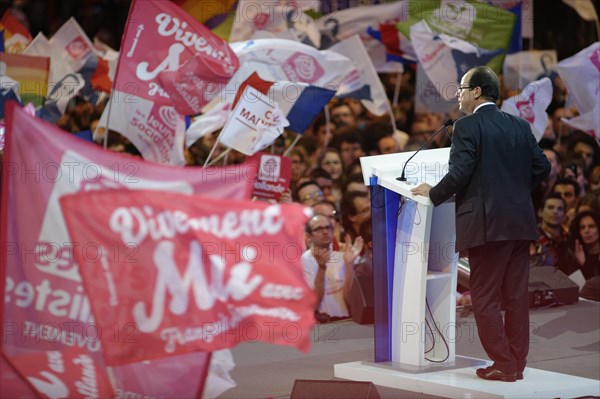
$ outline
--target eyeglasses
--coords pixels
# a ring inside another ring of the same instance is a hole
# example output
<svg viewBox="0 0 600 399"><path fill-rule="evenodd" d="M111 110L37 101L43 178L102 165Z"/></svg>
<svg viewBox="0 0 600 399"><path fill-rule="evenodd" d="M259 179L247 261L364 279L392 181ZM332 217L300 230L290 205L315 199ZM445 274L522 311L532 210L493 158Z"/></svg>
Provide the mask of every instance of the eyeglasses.
<svg viewBox="0 0 600 399"><path fill-rule="evenodd" d="M311 232L315 233L316 232L321 232L332 231L333 229L333 227L331 226L321 226L319 227L318 227L311 229Z"/></svg>
<svg viewBox="0 0 600 399"><path fill-rule="evenodd" d="M312 193L309 193L305 195L302 197L302 201L307 201L312 199L323 198L324 195L322 191L319 190Z"/></svg>
<svg viewBox="0 0 600 399"><path fill-rule="evenodd" d="M466 90L468 89L469 90L473 89L477 86L463 86L459 85L457 88L457 91Z"/></svg>

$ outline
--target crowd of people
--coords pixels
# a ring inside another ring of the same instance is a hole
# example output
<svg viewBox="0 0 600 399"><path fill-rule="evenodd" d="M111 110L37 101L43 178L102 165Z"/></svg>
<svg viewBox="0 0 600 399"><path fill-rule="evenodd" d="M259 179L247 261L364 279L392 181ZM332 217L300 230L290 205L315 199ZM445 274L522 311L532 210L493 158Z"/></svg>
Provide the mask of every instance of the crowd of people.
<svg viewBox="0 0 600 399"><path fill-rule="evenodd" d="M396 79L401 79L398 103L393 105L393 123L389 115L374 116L356 99L331 100L327 116L324 111L292 146L296 133L286 131L265 151L277 154L285 154L291 158L290 187L281 197L280 202L296 202L313 208L315 217L306 225L306 242L308 250L304 257L307 277L318 292L325 291L317 311L324 314L322 320L350 316L350 311L342 297L347 294L354 274L370 275L371 222L369 189L364 183L359 157L415 150L425 143L448 116L454 120L462 115L457 111L452 115L415 112L415 70L407 66L403 74L380 74L381 79L390 99L394 97ZM600 278L600 242L598 232L600 225L600 152L597 142L587 133L572 129L562 121L561 117L574 115L575 110L567 108L568 94L558 75L552 73L554 98L548 108L549 122L540 144L552 167L550 175L531 195L539 220L539 239L531 245L532 267L547 266L555 267L570 275L579 271L587 281ZM77 96L70 102L64 115L56 124L63 129L73 133L88 129L95 130L107 100L96 106ZM202 167L209 155L219 133L215 132L201 138L185 150L187 167ZM140 157L139 151L123 135L110 131L106 146L113 151ZM217 165L244 162L245 155L231 150L226 156L221 157ZM344 263L352 262L352 267L327 268L326 273L319 273L320 267L334 259ZM449 135L439 135L426 148L446 147L450 145ZM332 311L327 304L328 296L336 296L339 306ZM227 149L219 145L212 155L213 160ZM328 254L316 254L325 242L330 250ZM503 90L500 101L513 95L515 91ZM104 143L101 128L96 134L98 146Z"/></svg>

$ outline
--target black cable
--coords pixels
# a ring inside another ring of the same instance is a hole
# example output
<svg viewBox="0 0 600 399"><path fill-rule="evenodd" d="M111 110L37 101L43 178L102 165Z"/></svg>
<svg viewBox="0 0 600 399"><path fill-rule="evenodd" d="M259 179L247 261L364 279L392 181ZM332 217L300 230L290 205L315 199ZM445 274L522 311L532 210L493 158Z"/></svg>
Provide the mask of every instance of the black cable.
<svg viewBox="0 0 600 399"><path fill-rule="evenodd" d="M435 347L435 336L433 335L433 331L426 317L425 320L428 330L429 328L429 333L431 336L432 341L432 345L430 349L425 351L425 355L426 354L432 351ZM426 333L427 335L427 330Z"/></svg>
<svg viewBox="0 0 600 399"><path fill-rule="evenodd" d="M405 197L401 195L400 196L399 203L399 207L397 212L396 214L396 218L398 218L403 208L404 203L405 201Z"/></svg>
<svg viewBox="0 0 600 399"><path fill-rule="evenodd" d="M445 358L442 360L436 360L430 359L426 357L424 358L427 360L434 363L442 363L446 361L449 357L449 346L446 340L436 324L431 310L428 303L427 298L426 301L426 306L436 330L440 336L445 346L447 354Z"/></svg>

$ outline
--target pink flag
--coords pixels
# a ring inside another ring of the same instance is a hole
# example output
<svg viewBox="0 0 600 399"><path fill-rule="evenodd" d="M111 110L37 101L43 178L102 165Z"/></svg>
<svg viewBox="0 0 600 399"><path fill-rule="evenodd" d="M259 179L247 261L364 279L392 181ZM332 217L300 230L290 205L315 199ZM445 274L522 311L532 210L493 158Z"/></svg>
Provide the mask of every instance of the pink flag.
<svg viewBox="0 0 600 399"><path fill-rule="evenodd" d="M97 322L101 330L107 330L116 325L135 325L138 329L135 344L124 345L107 337L102 339L106 362L111 365L154 359L197 351L213 351L231 347L243 341L260 341L293 346L308 352L310 344L308 331L314 322L315 295L305 281L300 257L303 251L303 227L307 219L305 208L297 204L271 205L264 202L215 199L193 195L152 191L109 190L101 192L90 192L64 197L61 202L70 234L85 243L95 243L100 250L98 260L79 252L75 253Z"/></svg>
<svg viewBox="0 0 600 399"><path fill-rule="evenodd" d="M574 98L577 109L580 114L584 114L593 110L600 100L600 42L596 42L572 56L559 62L555 67L568 90L569 95Z"/></svg>
<svg viewBox="0 0 600 399"><path fill-rule="evenodd" d="M123 39L120 57L110 104L106 107L109 113L107 126L123 134L137 147L145 159L162 163L183 165L184 125L183 116L177 112L177 107L187 104L191 107L205 103L205 91L196 89L201 85L194 82L207 77L208 71L196 76L200 67L210 66L210 76L216 75L220 78L233 75L238 66L237 58L226 42L216 36L171 2L165 0L133 1ZM181 68L185 79L181 82L176 72ZM173 93L178 93L175 103L169 95ZM186 108L180 112L188 113Z"/></svg>
<svg viewBox="0 0 600 399"><path fill-rule="evenodd" d="M75 346L64 350L56 350L38 351L16 356L12 359L12 363L20 373L33 387L42 398L61 398L76 397L99 398L114 397L114 392L103 364L99 363L83 349Z"/></svg>
<svg viewBox="0 0 600 399"><path fill-rule="evenodd" d="M189 194L201 192L210 198L249 199L258 166L246 164L222 168L176 168L145 162L138 158L112 153L64 132L52 125L28 115L13 102L7 106L6 133L6 147L4 151L0 227L0 240L3 244L0 268L4 276L0 291L4 304L2 308L3 353L10 362L24 353L64 350L71 347L81 348L100 365L104 363L100 335L126 346L135 343L139 333L133 325L113 325L110 330L99 330L94 319L74 254L80 251L91 259L95 256L97 245L69 235L59 203L60 197L82 191L117 188L170 190ZM202 390L203 374L210 356L204 353L195 353L183 358L175 357L144 364L135 363L112 369L117 393L128 395L175 397L193 396ZM97 212L95 207L83 204L90 216ZM131 259L136 255L131 252L124 255Z"/></svg>
<svg viewBox="0 0 600 399"><path fill-rule="evenodd" d="M581 130L589 134L597 141L598 145L600 145L600 103L597 101L593 110L569 119L561 118L563 122L575 129Z"/></svg>
<svg viewBox="0 0 600 399"><path fill-rule="evenodd" d="M529 122L533 133L538 143L541 139L548 123L548 117L546 110L552 99L552 84L549 78L542 78L541 80L535 81L528 84L519 95L513 96L503 101L501 108L504 111L514 115L519 116Z"/></svg>

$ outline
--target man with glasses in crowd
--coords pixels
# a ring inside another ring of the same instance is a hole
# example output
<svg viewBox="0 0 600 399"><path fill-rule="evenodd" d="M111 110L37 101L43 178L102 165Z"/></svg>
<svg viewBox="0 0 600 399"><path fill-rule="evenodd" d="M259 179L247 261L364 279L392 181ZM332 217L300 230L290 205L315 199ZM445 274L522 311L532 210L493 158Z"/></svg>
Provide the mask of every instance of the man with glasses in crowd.
<svg viewBox="0 0 600 399"><path fill-rule="evenodd" d="M474 314L482 346L493 362L491 366L475 371L481 379L511 382L522 379L529 347L528 281L529 277L530 242L538 238L534 208L531 199L531 191L550 173L550 164L535 140L527 121L499 110L495 103L500 95L499 79L489 67L477 67L468 71L462 78L456 94L459 102L459 109L467 115L456 121L454 125L448 172L434 188L424 183L412 189L413 194L429 197L436 207L456 195L456 251L468 250L470 269L470 286ZM504 322L500 309L501 300L505 305L506 313Z"/></svg>
<svg viewBox="0 0 600 399"><path fill-rule="evenodd" d="M362 250L363 240L359 237L352 243L349 236L346 237L345 252L334 251L331 247L333 240L333 224L328 216L316 215L307 222L305 231L312 244L310 248L301 255L306 283L316 292L317 300L315 307L315 316L318 322L325 323L350 317L348 305L351 286L353 279L353 263Z"/></svg>
<svg viewBox="0 0 600 399"><path fill-rule="evenodd" d="M324 194L322 189L316 182L311 180L312 181L307 181L299 185L296 190L296 200L305 206L312 206L324 199Z"/></svg>

